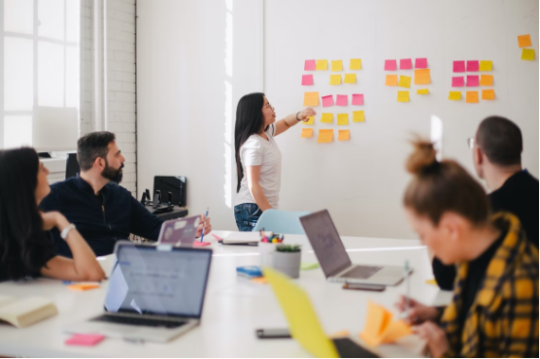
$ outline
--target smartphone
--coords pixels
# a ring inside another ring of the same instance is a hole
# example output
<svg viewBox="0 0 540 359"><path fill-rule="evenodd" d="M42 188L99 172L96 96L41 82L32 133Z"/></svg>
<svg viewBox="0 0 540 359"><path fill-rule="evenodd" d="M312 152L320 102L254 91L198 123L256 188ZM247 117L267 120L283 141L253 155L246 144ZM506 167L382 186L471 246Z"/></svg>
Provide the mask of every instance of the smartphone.
<svg viewBox="0 0 540 359"><path fill-rule="evenodd" d="M377 284L354 283L346 283L343 285L343 289L357 290L378 291L384 291L386 288L386 286Z"/></svg>
<svg viewBox="0 0 540 359"><path fill-rule="evenodd" d="M290 332L288 328L279 328L275 329L258 329L256 330L256 334L259 339L274 339L287 338L291 338Z"/></svg>

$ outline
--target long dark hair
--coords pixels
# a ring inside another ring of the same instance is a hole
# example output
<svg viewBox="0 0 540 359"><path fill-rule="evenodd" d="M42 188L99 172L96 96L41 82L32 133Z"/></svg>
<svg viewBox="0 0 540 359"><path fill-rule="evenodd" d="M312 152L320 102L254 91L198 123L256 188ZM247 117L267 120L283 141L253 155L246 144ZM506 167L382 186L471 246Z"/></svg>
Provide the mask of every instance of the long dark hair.
<svg viewBox="0 0 540 359"><path fill-rule="evenodd" d="M47 238L43 229L43 223L37 207L35 193L39 168L39 159L36 152L32 147L0 151L0 266L5 272L9 279L17 280L33 274L38 274L43 264L43 258L50 258L54 252L54 246L51 240Z"/></svg>
<svg viewBox="0 0 540 359"><path fill-rule="evenodd" d="M237 108L235 130L235 155L237 170L237 192L239 191L241 182L244 175L243 169L240 157L240 148L251 135L259 133L259 132L264 125L264 118L262 113L262 109L264 105L264 93L252 93L242 97L239 102Z"/></svg>

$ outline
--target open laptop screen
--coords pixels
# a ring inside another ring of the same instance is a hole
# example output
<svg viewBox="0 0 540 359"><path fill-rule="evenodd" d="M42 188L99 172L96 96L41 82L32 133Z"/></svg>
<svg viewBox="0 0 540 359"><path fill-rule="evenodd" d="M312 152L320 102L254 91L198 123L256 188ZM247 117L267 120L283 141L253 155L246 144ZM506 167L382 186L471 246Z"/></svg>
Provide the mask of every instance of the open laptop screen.
<svg viewBox="0 0 540 359"><path fill-rule="evenodd" d="M109 279L109 285L104 308L109 312L124 312L165 316L176 316L197 318L201 316L212 254L212 250L189 248L173 247L168 250L160 250L156 246L125 244L118 243L116 252L117 262Z"/></svg>
<svg viewBox="0 0 540 359"><path fill-rule="evenodd" d="M328 211L324 210L299 218L326 277L327 278L335 275L352 265L352 264Z"/></svg>

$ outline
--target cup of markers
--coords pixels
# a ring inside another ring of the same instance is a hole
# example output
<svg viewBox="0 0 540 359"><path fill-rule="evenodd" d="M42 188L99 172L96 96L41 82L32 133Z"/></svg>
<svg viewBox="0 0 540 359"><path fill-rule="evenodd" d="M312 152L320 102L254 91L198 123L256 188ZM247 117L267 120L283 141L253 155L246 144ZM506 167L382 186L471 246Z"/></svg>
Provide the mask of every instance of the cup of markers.
<svg viewBox="0 0 540 359"><path fill-rule="evenodd" d="M273 254L276 250L276 245L282 243L284 239L284 235L274 234L267 236L264 232L264 228L261 232L261 239L258 246L260 254L260 266L263 267L267 266L268 267L273 267Z"/></svg>

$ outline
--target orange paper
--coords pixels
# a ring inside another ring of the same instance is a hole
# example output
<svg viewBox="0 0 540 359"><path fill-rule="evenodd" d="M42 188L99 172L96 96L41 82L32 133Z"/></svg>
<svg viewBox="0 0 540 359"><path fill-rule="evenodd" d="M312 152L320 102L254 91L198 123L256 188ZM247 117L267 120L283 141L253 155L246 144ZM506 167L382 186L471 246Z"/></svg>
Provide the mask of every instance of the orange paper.
<svg viewBox="0 0 540 359"><path fill-rule="evenodd" d="M252 282L260 284L268 284L268 280L264 277L255 277L257 278L252 278L251 281ZM310 130L312 130L311 128Z"/></svg>
<svg viewBox="0 0 540 359"><path fill-rule="evenodd" d="M305 92L304 97L304 106L318 106L319 102L319 93L317 92Z"/></svg>
<svg viewBox="0 0 540 359"><path fill-rule="evenodd" d="M404 322L400 320L396 321L392 321L392 314L382 306L376 304L369 300L368 305L367 316L364 331L359 334L359 337L369 345L374 346L381 344L393 343L400 338L411 334L412 332L411 328Z"/></svg>
<svg viewBox="0 0 540 359"><path fill-rule="evenodd" d="M478 103L479 101L479 96L478 91L467 91L466 94L466 103Z"/></svg>
<svg viewBox="0 0 540 359"><path fill-rule="evenodd" d="M321 129L320 131L319 129L318 143L329 143L333 141L333 130L329 129Z"/></svg>
<svg viewBox="0 0 540 359"><path fill-rule="evenodd" d="M492 86L493 84L493 76L491 75L481 75L480 80L480 85L483 86Z"/></svg>
<svg viewBox="0 0 540 359"><path fill-rule="evenodd" d="M396 75L386 75L386 81L385 85L388 86L397 86L398 84L398 76Z"/></svg>
<svg viewBox="0 0 540 359"><path fill-rule="evenodd" d="M313 134L313 128L304 128L302 129L301 138L311 138Z"/></svg>
<svg viewBox="0 0 540 359"><path fill-rule="evenodd" d="M414 84L430 84L430 69L422 69L418 70L415 70L415 73Z"/></svg>
<svg viewBox="0 0 540 359"><path fill-rule="evenodd" d="M525 35L518 36L518 43L520 48L526 47L530 47L532 46L531 39L529 34Z"/></svg>
<svg viewBox="0 0 540 359"><path fill-rule="evenodd" d="M66 287L70 290L79 291L84 291L98 288L101 286L99 284L91 283L81 283L77 284L69 285Z"/></svg>
<svg viewBox="0 0 540 359"><path fill-rule="evenodd" d="M494 100L495 98L495 93L493 89L488 89L486 90L482 90L482 99L485 100Z"/></svg>
<svg viewBox="0 0 540 359"><path fill-rule="evenodd" d="M338 141L348 141L350 138L350 130L338 130Z"/></svg>

